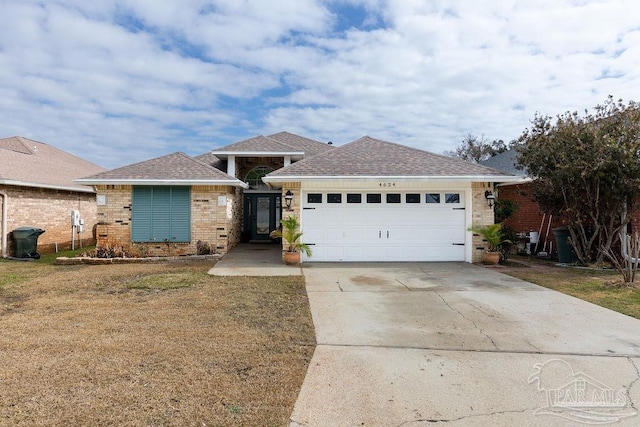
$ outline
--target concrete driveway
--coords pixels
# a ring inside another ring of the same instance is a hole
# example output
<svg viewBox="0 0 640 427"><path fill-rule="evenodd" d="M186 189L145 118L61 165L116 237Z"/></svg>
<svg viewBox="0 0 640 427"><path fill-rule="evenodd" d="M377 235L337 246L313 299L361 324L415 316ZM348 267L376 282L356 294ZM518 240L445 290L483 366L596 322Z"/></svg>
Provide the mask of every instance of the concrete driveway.
<svg viewBox="0 0 640 427"><path fill-rule="evenodd" d="M292 426L384 426L445 424L450 425L572 425L618 423L622 425L640 425L640 347L640 321L568 296L498 273L494 270L462 263L316 264L303 265L318 344L291 418Z"/></svg>

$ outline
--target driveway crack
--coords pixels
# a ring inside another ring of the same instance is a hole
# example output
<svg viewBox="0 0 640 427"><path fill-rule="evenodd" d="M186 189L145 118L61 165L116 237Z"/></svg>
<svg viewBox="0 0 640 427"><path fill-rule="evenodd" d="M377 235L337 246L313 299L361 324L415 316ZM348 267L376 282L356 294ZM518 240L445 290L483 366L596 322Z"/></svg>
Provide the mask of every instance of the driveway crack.
<svg viewBox="0 0 640 427"><path fill-rule="evenodd" d="M631 382L627 388L627 394L629 398L630 406L632 408L637 411L635 404L631 398L631 390L635 384L639 381L640 381L640 370L632 358L628 357L627 359L635 370L636 374L636 378Z"/></svg>
<svg viewBox="0 0 640 427"><path fill-rule="evenodd" d="M486 337L491 342L495 349L500 350L499 348L491 336L486 333L482 328L478 327L474 320L471 319L464 315L461 311L454 308L449 304L439 292L435 291L434 293L439 297L448 308L455 312L459 315L464 319L471 323L478 332Z"/></svg>
<svg viewBox="0 0 640 427"><path fill-rule="evenodd" d="M413 289L412 289L402 282L400 280L396 279L395 280L403 286L409 291L413 291Z"/></svg>
<svg viewBox="0 0 640 427"><path fill-rule="evenodd" d="M344 292L344 290L341 285L339 281L337 281L336 284L337 284L340 291L340 292Z"/></svg>
<svg viewBox="0 0 640 427"><path fill-rule="evenodd" d="M529 409L517 410L513 410L497 411L489 413L477 414L472 414L456 418L446 419L439 419L431 418L417 419L406 421L396 426L399 427L409 425L415 423L425 423L423 422L432 423L445 423L456 422L470 419L480 417L485 417L497 415L508 414L520 414L530 412L536 409L527 408Z"/></svg>

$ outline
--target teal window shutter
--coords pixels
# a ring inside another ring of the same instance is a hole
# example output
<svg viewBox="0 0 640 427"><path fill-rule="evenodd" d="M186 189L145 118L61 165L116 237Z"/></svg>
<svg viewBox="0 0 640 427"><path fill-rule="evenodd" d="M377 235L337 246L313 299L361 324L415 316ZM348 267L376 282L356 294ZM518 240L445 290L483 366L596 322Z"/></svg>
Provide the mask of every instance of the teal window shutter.
<svg viewBox="0 0 640 427"><path fill-rule="evenodd" d="M171 204L171 208L170 212L171 222L170 241L177 242L189 242L191 239L190 225L191 227L191 212L190 208L191 204L190 187L185 186L183 187L172 187Z"/></svg>
<svg viewBox="0 0 640 427"><path fill-rule="evenodd" d="M132 204L132 215L131 236L132 242L146 242L151 241L152 229L152 199L153 191L152 187L133 187Z"/></svg>
<svg viewBox="0 0 640 427"><path fill-rule="evenodd" d="M190 186L134 186L132 204L132 228L131 233L133 242L190 242L191 209L190 192Z"/></svg>
<svg viewBox="0 0 640 427"><path fill-rule="evenodd" d="M167 186L155 186L153 189L153 201L152 224L152 229L151 240L156 242L171 241L170 237L171 231L171 192L172 188Z"/></svg>

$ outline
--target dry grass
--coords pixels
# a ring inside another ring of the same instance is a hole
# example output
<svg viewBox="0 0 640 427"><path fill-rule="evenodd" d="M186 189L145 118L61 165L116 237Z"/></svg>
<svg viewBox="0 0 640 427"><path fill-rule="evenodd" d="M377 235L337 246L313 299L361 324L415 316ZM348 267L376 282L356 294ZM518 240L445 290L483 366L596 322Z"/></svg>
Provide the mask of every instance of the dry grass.
<svg viewBox="0 0 640 427"><path fill-rule="evenodd" d="M520 257L520 261L526 261L525 265L502 268L500 272L573 296L621 313L640 319L640 289L633 287L616 285L621 279L621 275L617 272L556 266L554 263L537 260L528 260Z"/></svg>
<svg viewBox="0 0 640 427"><path fill-rule="evenodd" d="M315 345L313 328L302 278L217 278L205 274L211 263L113 265L109 266L61 266L0 261L0 425L92 425L137 426L286 425Z"/></svg>

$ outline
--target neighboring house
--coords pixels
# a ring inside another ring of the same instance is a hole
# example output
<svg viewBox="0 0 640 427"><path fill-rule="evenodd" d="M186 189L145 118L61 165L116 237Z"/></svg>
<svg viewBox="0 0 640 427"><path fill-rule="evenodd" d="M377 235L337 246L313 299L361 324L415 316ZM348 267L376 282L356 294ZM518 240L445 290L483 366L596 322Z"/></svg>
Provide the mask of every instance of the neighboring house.
<svg viewBox="0 0 640 427"><path fill-rule="evenodd" d="M313 246L313 261L478 261L484 248L481 238L466 230L473 224L493 223L493 212L484 196L487 191L493 191L495 182L511 182L520 178L479 165L368 137L337 147L285 132L267 136L259 136L235 143L194 158L180 152L80 179L78 183L96 186L98 193L98 244L111 240L140 244L153 254L195 254L200 240L223 254L240 242L270 242L269 233L278 227L280 218L293 215L300 219L304 242Z"/></svg>
<svg viewBox="0 0 640 427"><path fill-rule="evenodd" d="M555 247L555 241L552 229L566 225L561 217L551 217L542 211L538 203L534 201L531 192L531 180L526 171L518 167L518 155L516 149L511 149L481 162L482 165L519 177L519 181L498 184L497 197L501 199L512 200L517 206L518 210L513 216L504 221L504 225L510 227L517 233L529 233L533 231L540 234L540 242L537 249L542 250L545 242L553 242Z"/></svg>
<svg viewBox="0 0 640 427"><path fill-rule="evenodd" d="M72 237L77 246L93 244L93 228L96 222L96 197L94 189L74 182L78 178L106 170L105 169L47 144L21 137L0 138L0 198L3 202L0 206L2 238L0 243L3 257L13 254L8 236L12 230L23 226L36 227L46 230L38 239L38 251L44 253L71 248ZM71 226L71 210L78 210L84 223L83 232L79 234Z"/></svg>

